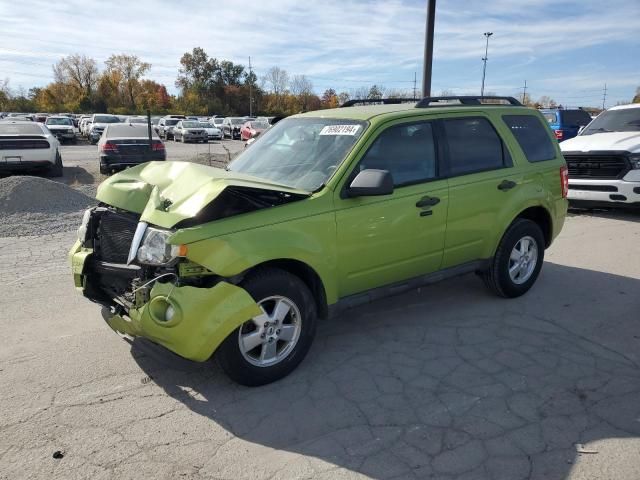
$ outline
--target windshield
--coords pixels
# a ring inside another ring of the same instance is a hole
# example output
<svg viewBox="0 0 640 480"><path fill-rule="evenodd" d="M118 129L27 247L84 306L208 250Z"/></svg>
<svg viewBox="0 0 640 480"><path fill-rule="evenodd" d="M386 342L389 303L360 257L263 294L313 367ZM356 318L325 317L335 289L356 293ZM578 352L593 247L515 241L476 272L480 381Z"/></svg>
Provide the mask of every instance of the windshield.
<svg viewBox="0 0 640 480"><path fill-rule="evenodd" d="M256 129L261 129L263 130L268 128L270 126L266 123L260 122L251 122L250 124L251 128Z"/></svg>
<svg viewBox="0 0 640 480"><path fill-rule="evenodd" d="M180 120L178 119L167 119L165 124L169 126L172 126L177 124Z"/></svg>
<svg viewBox="0 0 640 480"><path fill-rule="evenodd" d="M242 118L231 118L230 121L233 125L239 125L243 124L245 120Z"/></svg>
<svg viewBox="0 0 640 480"><path fill-rule="evenodd" d="M640 108L627 108L629 109L610 110L603 113L590 123L588 127L583 131L581 135L588 135L605 132L619 132L640 131Z"/></svg>
<svg viewBox="0 0 640 480"><path fill-rule="evenodd" d="M207 122L200 122L199 125L199 127L204 128L214 128L213 125Z"/></svg>
<svg viewBox="0 0 640 480"><path fill-rule="evenodd" d="M134 123L141 124L145 124L147 123L147 119L144 117L133 117L128 119L127 123Z"/></svg>
<svg viewBox="0 0 640 480"><path fill-rule="evenodd" d="M222 118L217 118L213 120L213 122L215 125L219 125L223 123L224 119Z"/></svg>
<svg viewBox="0 0 640 480"><path fill-rule="evenodd" d="M282 121L262 134L259 141L247 149L228 166L229 170L261 178L278 184L310 191L318 190L330 177L360 137L366 127L366 123L352 120L319 118L291 118Z"/></svg>
<svg viewBox="0 0 640 480"><path fill-rule="evenodd" d="M200 126L199 122L193 121L183 121L182 125L184 129L185 128L196 128L200 127Z"/></svg>
<svg viewBox="0 0 640 480"><path fill-rule="evenodd" d="M113 116L95 116L94 118L94 122L97 123L120 123L120 121L117 117Z"/></svg>
<svg viewBox="0 0 640 480"><path fill-rule="evenodd" d="M46 123L46 125L61 125L68 126L72 125L72 121L70 119L66 118L47 118Z"/></svg>

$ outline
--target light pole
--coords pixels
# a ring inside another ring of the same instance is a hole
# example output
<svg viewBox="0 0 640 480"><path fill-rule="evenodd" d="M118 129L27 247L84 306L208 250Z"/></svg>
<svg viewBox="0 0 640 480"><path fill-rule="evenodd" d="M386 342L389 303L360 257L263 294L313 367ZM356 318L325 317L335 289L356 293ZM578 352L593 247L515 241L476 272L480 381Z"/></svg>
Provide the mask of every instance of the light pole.
<svg viewBox="0 0 640 480"><path fill-rule="evenodd" d="M481 91L481 97L485 96L484 95L485 78L486 74L486 66L488 58L488 47L489 37L493 35L493 32L486 32L483 34L486 38L485 56L482 59L484 63L483 68L482 82Z"/></svg>

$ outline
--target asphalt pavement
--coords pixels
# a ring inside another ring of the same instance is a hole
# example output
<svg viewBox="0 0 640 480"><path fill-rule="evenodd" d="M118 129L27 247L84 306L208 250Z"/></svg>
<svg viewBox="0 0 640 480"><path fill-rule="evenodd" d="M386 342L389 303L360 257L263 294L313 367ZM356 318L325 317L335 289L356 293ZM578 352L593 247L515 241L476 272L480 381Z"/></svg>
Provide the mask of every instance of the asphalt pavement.
<svg viewBox="0 0 640 480"><path fill-rule="evenodd" d="M213 363L193 367L156 353L141 342L128 343L110 331L101 319L98 307L80 296L74 289L65 254L73 242L73 232L37 237L0 239L0 281L4 287L0 320L3 334L0 368L0 479L79 479L361 479L635 479L640 478L640 299L640 258L635 254L640 240L640 215L628 213L570 215L562 234L548 252L539 281L526 296L511 301L492 296L473 274L362 307L322 322L310 354L292 375L272 385L250 389L232 384Z"/></svg>

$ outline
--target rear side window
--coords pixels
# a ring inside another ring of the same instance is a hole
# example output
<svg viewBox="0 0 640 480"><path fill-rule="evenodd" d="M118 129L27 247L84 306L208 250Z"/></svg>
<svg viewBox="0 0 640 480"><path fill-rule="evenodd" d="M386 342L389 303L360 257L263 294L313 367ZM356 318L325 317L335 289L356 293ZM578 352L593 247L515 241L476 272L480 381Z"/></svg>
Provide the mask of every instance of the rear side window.
<svg viewBox="0 0 640 480"><path fill-rule="evenodd" d="M510 159L501 139L489 121L481 117L468 117L442 120L448 146L449 176L455 176L503 168L510 165Z"/></svg>
<svg viewBox="0 0 640 480"><path fill-rule="evenodd" d="M591 118L587 111L581 110L565 110L560 113L562 117L563 124L574 127L577 126L585 126L591 122Z"/></svg>
<svg viewBox="0 0 640 480"><path fill-rule="evenodd" d="M502 118L513 134L520 146L529 162L540 162L554 159L557 155L553 144L550 138L548 129L542 123L538 117L533 115L504 115Z"/></svg>
<svg viewBox="0 0 640 480"><path fill-rule="evenodd" d="M557 123L557 119L556 114L555 112L545 112L547 113L543 113L543 115L549 124Z"/></svg>
<svg viewBox="0 0 640 480"><path fill-rule="evenodd" d="M396 187L424 182L435 178L437 174L436 164L437 160L433 129L430 121L393 126L383 131L374 142L361 161L358 170L371 169L388 170L392 176Z"/></svg>

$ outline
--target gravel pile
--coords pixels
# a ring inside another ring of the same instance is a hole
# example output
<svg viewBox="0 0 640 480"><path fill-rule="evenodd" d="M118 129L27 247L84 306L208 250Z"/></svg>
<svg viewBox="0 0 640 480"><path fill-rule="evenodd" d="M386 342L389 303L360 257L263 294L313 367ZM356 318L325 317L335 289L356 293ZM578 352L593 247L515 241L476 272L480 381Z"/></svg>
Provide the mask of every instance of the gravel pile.
<svg viewBox="0 0 640 480"><path fill-rule="evenodd" d="M43 178L30 176L13 176L0 179L0 237L8 237L38 235L74 230L79 226L84 209L95 204L95 200L87 195L66 185Z"/></svg>

